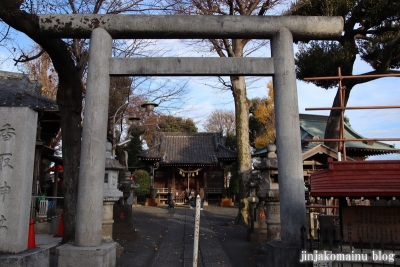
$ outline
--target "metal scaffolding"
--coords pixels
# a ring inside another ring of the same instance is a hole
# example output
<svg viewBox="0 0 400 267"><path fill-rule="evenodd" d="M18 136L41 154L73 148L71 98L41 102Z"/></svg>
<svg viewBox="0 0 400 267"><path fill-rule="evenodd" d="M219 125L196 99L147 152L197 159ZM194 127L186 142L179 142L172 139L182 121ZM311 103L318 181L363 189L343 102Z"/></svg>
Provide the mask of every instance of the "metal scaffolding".
<svg viewBox="0 0 400 267"><path fill-rule="evenodd" d="M345 110L373 109L387 109L400 108L400 106L370 106L348 107L345 106L345 96L346 87L342 85L342 80L345 79L373 78L392 77L399 77L400 74L383 74L365 75L343 76L341 74L341 69L342 68L338 67L338 76L319 77L311 78L305 78L304 80L310 81L313 80L339 80L339 85L338 89L340 96L340 107L328 107L306 108L305 111L320 110L341 110L340 121L339 138L329 139L305 139L304 142L338 142L338 152L341 152L343 155L343 161L346 161L346 147L345 143L351 141L400 141L400 138L372 138L346 139L344 136L344 114Z"/></svg>

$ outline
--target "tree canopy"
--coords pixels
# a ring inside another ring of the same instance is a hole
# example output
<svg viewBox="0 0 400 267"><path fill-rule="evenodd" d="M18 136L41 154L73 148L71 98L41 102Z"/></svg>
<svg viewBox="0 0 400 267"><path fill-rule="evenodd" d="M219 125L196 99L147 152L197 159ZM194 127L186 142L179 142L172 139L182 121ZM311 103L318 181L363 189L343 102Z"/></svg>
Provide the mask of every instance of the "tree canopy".
<svg viewBox="0 0 400 267"><path fill-rule="evenodd" d="M250 134L253 138L253 146L257 149L264 147L269 143L275 141L276 135L275 123L274 100L274 94L272 81L267 85L268 89L268 97L260 99L253 99L252 102L253 103L250 112L252 115L250 118L250 128L251 132Z"/></svg>
<svg viewBox="0 0 400 267"><path fill-rule="evenodd" d="M221 132L226 136L230 135L231 134L235 134L236 130L235 123L236 123L235 119L235 115L234 111L222 110L223 109L219 109L212 111L210 115L207 117L207 121L204 127L207 132Z"/></svg>
<svg viewBox="0 0 400 267"><path fill-rule="evenodd" d="M400 2L395 0L340 0L336 1L330 0L299 0L291 5L290 10L285 13L289 15L342 16L344 20L344 31L339 41L314 41L301 45L296 56L296 74L300 80L308 77L337 76L339 66L343 76L352 76L357 57L371 66L373 70L364 74L388 74L399 73L400 61ZM324 138L339 138L340 110L331 110ZM350 94L354 86L370 81L377 78L365 77L367 78L347 79L343 80L342 84L346 89L344 105L347 105ZM326 89L338 86L338 80L324 80L322 81L307 81ZM334 107L340 106L340 98L338 93L333 102ZM332 148L337 149L337 142L325 143Z"/></svg>
<svg viewBox="0 0 400 267"><path fill-rule="evenodd" d="M188 118L176 117L169 115L162 115L159 120L158 129L159 132L197 132L198 130L194 123L192 119Z"/></svg>

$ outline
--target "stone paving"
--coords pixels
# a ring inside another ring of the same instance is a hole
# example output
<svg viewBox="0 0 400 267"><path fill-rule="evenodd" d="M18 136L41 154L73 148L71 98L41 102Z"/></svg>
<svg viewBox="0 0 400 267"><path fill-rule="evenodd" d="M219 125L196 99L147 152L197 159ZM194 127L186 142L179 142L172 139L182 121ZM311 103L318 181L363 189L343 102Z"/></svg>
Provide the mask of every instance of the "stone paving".
<svg viewBox="0 0 400 267"><path fill-rule="evenodd" d="M182 266L186 267L193 266L193 257L195 213L195 209L179 209L177 208L172 218L166 234L151 267L166 267L173 266L175 267ZM230 267L229 260L224 251L216 235L212 229L210 224L203 212L201 212L200 221L199 249L198 256L198 266L225 266Z"/></svg>
<svg viewBox="0 0 400 267"><path fill-rule="evenodd" d="M128 242L121 240L116 240L124 249L124 253L117 260L116 267L142 266L151 267L182 267L193 266L194 221L195 211L185 206L172 209L165 207L151 207L137 206L132 209L137 233L135 240ZM265 260L265 252L260 244L252 244L247 241L247 227L231 224L238 212L237 207L220 207L212 205L201 210L199 242L198 267L212 267L216 266L223 267L257 267L264 266Z"/></svg>
<svg viewBox="0 0 400 267"><path fill-rule="evenodd" d="M135 266L154 267L184 267L193 266L194 220L196 210L183 206L172 209L165 207L147 207L138 205L133 208L133 215L136 231L134 241L116 240L123 248L123 254L116 261L116 267L131 267ZM200 224L198 262L197 267L243 267L265 267L265 253L262 244L251 244L246 240L247 227L231 224L238 212L237 207L221 207L214 205L206 206L201 213ZM51 235L36 234L36 245L42 247L56 247L62 238L55 238ZM57 267L55 248L50 252L50 267Z"/></svg>

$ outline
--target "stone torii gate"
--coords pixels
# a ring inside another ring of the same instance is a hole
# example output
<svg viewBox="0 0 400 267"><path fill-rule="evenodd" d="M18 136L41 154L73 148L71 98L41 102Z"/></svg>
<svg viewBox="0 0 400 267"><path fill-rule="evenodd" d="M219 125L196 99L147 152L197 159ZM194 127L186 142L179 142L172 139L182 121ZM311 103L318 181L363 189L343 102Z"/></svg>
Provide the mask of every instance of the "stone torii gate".
<svg viewBox="0 0 400 267"><path fill-rule="evenodd" d="M58 266L90 266L97 262L101 266L115 266L115 243L102 243L102 216L104 167L110 76L228 76L232 75L255 76L273 76L278 158L279 165L279 191L281 206L281 242L270 244L271 255L269 265L274 266L294 266L298 264L300 243L300 228L306 223L304 189L299 125L298 104L293 45L293 41L322 40L334 40L340 38L343 27L343 19L339 17L279 16L153 16L131 15L40 15L40 26L43 32L51 36L63 38L90 38L90 49L80 167L75 240L75 244L67 244L59 248ZM229 38L270 39L272 58L112 58L112 39L194 39Z"/></svg>

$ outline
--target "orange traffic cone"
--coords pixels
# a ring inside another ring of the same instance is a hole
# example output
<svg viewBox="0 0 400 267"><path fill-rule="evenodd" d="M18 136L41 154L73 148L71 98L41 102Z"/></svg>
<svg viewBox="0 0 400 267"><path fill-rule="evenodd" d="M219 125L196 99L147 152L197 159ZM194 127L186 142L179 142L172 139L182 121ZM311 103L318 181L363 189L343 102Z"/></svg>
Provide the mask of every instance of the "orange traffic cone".
<svg viewBox="0 0 400 267"><path fill-rule="evenodd" d="M28 238L28 248L36 248L35 236L34 225L34 220L32 219L30 219L29 227Z"/></svg>
<svg viewBox="0 0 400 267"><path fill-rule="evenodd" d="M63 218L64 212L62 212L60 219L58 231L59 232L55 235L53 236L55 237L63 237Z"/></svg>

